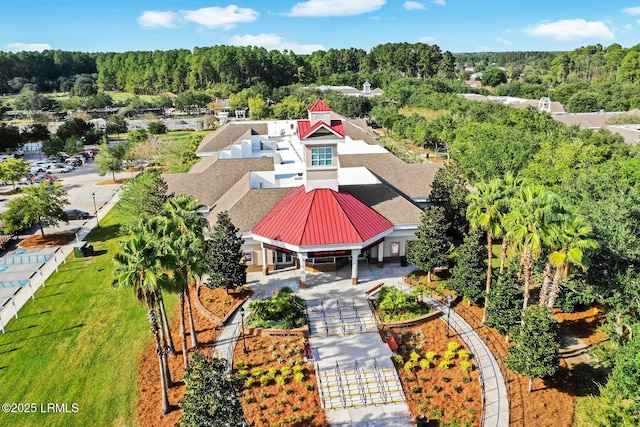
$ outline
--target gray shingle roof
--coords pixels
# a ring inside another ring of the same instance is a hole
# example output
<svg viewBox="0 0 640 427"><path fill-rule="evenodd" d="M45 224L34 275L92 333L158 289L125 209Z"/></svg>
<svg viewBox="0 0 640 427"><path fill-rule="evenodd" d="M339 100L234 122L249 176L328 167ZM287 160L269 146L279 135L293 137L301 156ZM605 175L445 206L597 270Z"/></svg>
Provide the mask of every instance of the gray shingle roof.
<svg viewBox="0 0 640 427"><path fill-rule="evenodd" d="M268 127L266 122L262 123L258 123L236 122L232 121L223 126L219 129L203 138L196 152L197 156L203 153L210 153L219 151L228 147L232 144L243 138L247 138L251 135L264 135L268 134Z"/></svg>
<svg viewBox="0 0 640 427"><path fill-rule="evenodd" d="M355 167L364 166L379 178L400 192L411 198L419 198L428 197L431 191L431 186L436 172L444 166L439 163L408 164L391 153L376 153L374 154L357 154L343 155L339 156L340 167Z"/></svg>
<svg viewBox="0 0 640 427"><path fill-rule="evenodd" d="M274 171L273 158L264 157L262 158L236 159L230 159L218 160L213 163L203 172L197 173L164 174L163 177L168 185L168 192L176 194L188 194L198 198L201 202L207 206L211 206L224 194L246 174L251 171Z"/></svg>
<svg viewBox="0 0 640 427"><path fill-rule="evenodd" d="M384 184L364 185L357 185L341 186L340 188L346 191L371 208L395 224L412 224L419 223L422 210L390 187Z"/></svg>

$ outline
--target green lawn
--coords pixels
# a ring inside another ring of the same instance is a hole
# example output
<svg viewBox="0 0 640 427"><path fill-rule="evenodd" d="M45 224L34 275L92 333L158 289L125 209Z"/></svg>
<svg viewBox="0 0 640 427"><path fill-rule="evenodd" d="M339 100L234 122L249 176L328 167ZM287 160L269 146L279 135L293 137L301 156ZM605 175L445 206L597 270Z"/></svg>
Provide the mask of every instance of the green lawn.
<svg viewBox="0 0 640 427"><path fill-rule="evenodd" d="M102 228L96 229L87 237L98 254L92 258L76 259L72 255L36 294L36 300L28 302L19 313L19 318L11 321L6 327L7 333L0 336L0 403L35 403L38 409L36 413L0 413L0 425L25 426L138 426L136 411L138 399L137 379L140 355L152 339L146 318L146 310L140 307L130 291L115 291L111 286L112 276L112 256L119 248L119 241L127 239L118 232L119 219L112 211L101 222ZM77 413L40 413L40 404L57 403L78 404ZM176 297L166 300L170 313L176 305Z"/></svg>

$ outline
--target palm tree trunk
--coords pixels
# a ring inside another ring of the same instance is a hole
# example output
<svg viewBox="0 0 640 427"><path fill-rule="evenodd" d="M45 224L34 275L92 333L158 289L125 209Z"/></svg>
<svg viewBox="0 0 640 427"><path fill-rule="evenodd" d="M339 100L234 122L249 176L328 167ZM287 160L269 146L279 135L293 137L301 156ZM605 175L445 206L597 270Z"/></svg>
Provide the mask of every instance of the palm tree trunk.
<svg viewBox="0 0 640 427"><path fill-rule="evenodd" d="M499 272L501 276L503 274L506 262L507 253L508 245L509 242L507 238L503 236L501 255L500 268Z"/></svg>
<svg viewBox="0 0 640 427"><path fill-rule="evenodd" d="M154 335L156 347L156 351L158 358L160 375L161 385L162 413L165 414L169 413L170 407L167 390L167 385L166 372L164 368L161 344L157 321L154 310L149 309L148 314L149 319L151 326L151 331Z"/></svg>
<svg viewBox="0 0 640 427"><path fill-rule="evenodd" d="M530 249L526 248L524 271L524 292L523 311L527 309L530 293L529 291L531 278L533 270L533 255Z"/></svg>
<svg viewBox="0 0 640 427"><path fill-rule="evenodd" d="M487 277L486 282L485 297L482 321L483 325L487 320L487 316L486 312L488 300L488 295L491 288L492 270L492 236L490 232L487 232L487 246L488 258Z"/></svg>
<svg viewBox="0 0 640 427"><path fill-rule="evenodd" d="M164 333L160 334L160 340L161 352L163 368L165 376L165 380L167 388L173 387L173 382L171 376L168 359L168 347L166 343Z"/></svg>
<svg viewBox="0 0 640 427"><path fill-rule="evenodd" d="M158 303L160 314L162 320L163 328L165 332L165 337L169 353L173 356L177 355L173 341L165 306L162 293L161 291L158 291Z"/></svg>
<svg viewBox="0 0 640 427"><path fill-rule="evenodd" d="M189 318L189 322L191 339L192 347L196 348L199 344L197 338L197 332L195 326L192 309L190 291L188 282L185 288L185 293L187 309L187 313Z"/></svg>
<svg viewBox="0 0 640 427"><path fill-rule="evenodd" d="M561 283L562 269L561 271L562 266L557 267L553 278L553 282L551 288L548 299L548 304L546 305L550 308L553 308L555 304L555 301L559 291L560 281Z"/></svg>
<svg viewBox="0 0 640 427"><path fill-rule="evenodd" d="M179 293L179 299L180 321L180 328L182 344L182 349L185 371L188 366L188 351L186 335L185 321L184 317L185 307L185 303L184 286Z"/></svg>
<svg viewBox="0 0 640 427"><path fill-rule="evenodd" d="M533 379L531 378L529 378L528 389L528 393L531 393L532 389L532 385Z"/></svg>
<svg viewBox="0 0 640 427"><path fill-rule="evenodd" d="M552 280L551 278L552 274L552 267L550 262L547 262L545 269L543 283L541 289L539 300L539 305L544 306L547 300L548 295L549 291L549 287Z"/></svg>

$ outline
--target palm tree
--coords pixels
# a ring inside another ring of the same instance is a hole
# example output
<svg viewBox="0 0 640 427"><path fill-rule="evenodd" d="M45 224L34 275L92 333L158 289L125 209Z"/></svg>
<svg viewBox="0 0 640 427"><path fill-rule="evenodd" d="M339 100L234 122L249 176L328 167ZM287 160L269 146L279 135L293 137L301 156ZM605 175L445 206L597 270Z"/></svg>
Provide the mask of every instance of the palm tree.
<svg viewBox="0 0 640 427"><path fill-rule="evenodd" d="M166 358L166 347L160 334L155 309L158 303L157 297L158 293L158 280L162 265L154 246L141 235L134 234L130 240L124 244L122 252L114 255L114 262L115 266L114 273L113 287L117 289L132 288L137 299L148 311L148 318L151 325L151 330L154 335L160 370L162 397L162 412L166 415L169 411L169 404L167 390L171 381Z"/></svg>
<svg viewBox="0 0 640 427"><path fill-rule="evenodd" d="M525 184L524 183L523 179L510 173L507 173L501 182L502 191L503 209L501 213L501 219L503 222L505 216L509 210L509 206L516 191ZM502 275L504 271L506 262L510 239L508 238L503 226L503 239L501 247L501 257L499 274Z"/></svg>
<svg viewBox="0 0 640 427"><path fill-rule="evenodd" d="M505 218L505 223L507 230L507 238L512 239L520 250L521 256L521 264L524 270L524 295L523 310L527 308L529 297L529 291L534 260L540 255L549 225L558 214L555 198L542 187L537 185L528 185L516 191L512 209Z"/></svg>
<svg viewBox="0 0 640 427"><path fill-rule="evenodd" d="M204 206L191 196L179 195L168 199L161 214L158 218L165 253L171 257L172 262L164 266L172 272L174 281L178 288L180 311L180 328L182 340L185 368L188 364L185 319L185 301L189 319L190 333L193 348L198 345L189 292L190 285L196 285L203 272L204 258L204 228L208 226L208 222L199 211Z"/></svg>
<svg viewBox="0 0 640 427"><path fill-rule="evenodd" d="M503 193L500 180L495 179L485 183L478 183L476 186L478 191L474 194L469 194L468 199L469 203L466 214L472 229L480 229L486 231L488 262L485 295L485 301L482 322L486 322L486 311L488 294L491 288L491 284L493 267L492 264L493 238L503 234L501 226L501 217L503 202Z"/></svg>
<svg viewBox="0 0 640 427"><path fill-rule="evenodd" d="M556 268L551 289L548 295L548 307L553 308L559 289L562 277L568 277L571 264L585 269L588 261L584 253L589 250L596 249L598 245L596 241L588 237L592 230L582 217L578 216L568 216L564 221L552 229L561 245L559 250L552 252L549 257L550 263Z"/></svg>

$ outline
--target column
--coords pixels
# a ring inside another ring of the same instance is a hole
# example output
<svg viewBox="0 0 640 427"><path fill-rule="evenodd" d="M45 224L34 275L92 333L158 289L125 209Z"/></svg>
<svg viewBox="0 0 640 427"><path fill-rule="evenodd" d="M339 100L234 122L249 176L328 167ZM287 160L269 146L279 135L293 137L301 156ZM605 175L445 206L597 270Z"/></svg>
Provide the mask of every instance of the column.
<svg viewBox="0 0 640 427"><path fill-rule="evenodd" d="M262 272L264 276L268 275L269 269L267 257L267 248L262 243Z"/></svg>
<svg viewBox="0 0 640 427"><path fill-rule="evenodd" d="M377 265L380 269L381 268L383 267L384 253L384 241L383 241L378 244L377 253Z"/></svg>
<svg viewBox="0 0 640 427"><path fill-rule="evenodd" d="M306 264L307 254L305 253L299 252L298 255L298 259L300 267L300 273L299 284L301 288L306 288L307 283L306 278Z"/></svg>
<svg viewBox="0 0 640 427"><path fill-rule="evenodd" d="M357 285L358 281L358 258L360 251L360 249L354 249L351 251L352 261L352 272L351 277L352 285Z"/></svg>

